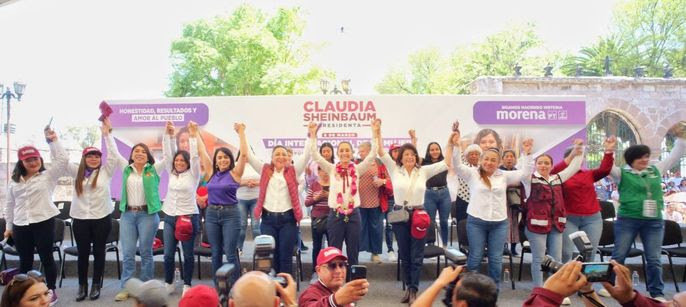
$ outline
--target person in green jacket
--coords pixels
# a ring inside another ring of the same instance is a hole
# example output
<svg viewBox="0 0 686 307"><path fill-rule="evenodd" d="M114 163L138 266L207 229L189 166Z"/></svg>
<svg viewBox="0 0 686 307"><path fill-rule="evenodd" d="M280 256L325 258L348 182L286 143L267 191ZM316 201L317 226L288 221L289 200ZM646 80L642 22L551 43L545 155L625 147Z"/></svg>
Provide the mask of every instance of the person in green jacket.
<svg viewBox="0 0 686 307"><path fill-rule="evenodd" d="M122 188L120 206L114 209L121 211L119 240L123 256L122 267L121 290L115 297L116 302L128 299L129 293L125 290L124 285L128 280L134 277L136 264L135 257L138 249L141 257L141 267L140 280L145 281L153 278L154 265L152 251L153 240L160 223L160 219L158 213L161 209L159 190L160 174L164 169L166 164L164 160L156 162L147 145L140 143L133 146L128 160L118 153L116 167L122 168ZM111 125L107 117L102 124L110 129L103 129L103 136L106 140L108 147L116 145L111 134ZM166 132L163 137L167 142L173 132L173 126L167 123ZM119 152L115 150L111 152Z"/></svg>
<svg viewBox="0 0 686 307"><path fill-rule="evenodd" d="M622 168L614 166L611 172L611 176L617 184L620 196L619 201L618 217L614 227L615 242L612 257L616 261L623 264L626 257L637 235L640 235L647 263L646 272L647 290L653 298L664 301L661 255L661 249L664 233L664 222L662 214L663 206L663 192L661 188L661 174L675 165L683 155L686 148L686 141L684 137L684 128L681 124L675 133L678 137L670 154L663 160L654 164L650 163L650 148L645 145L633 145L625 150L624 157L627 164Z"/></svg>

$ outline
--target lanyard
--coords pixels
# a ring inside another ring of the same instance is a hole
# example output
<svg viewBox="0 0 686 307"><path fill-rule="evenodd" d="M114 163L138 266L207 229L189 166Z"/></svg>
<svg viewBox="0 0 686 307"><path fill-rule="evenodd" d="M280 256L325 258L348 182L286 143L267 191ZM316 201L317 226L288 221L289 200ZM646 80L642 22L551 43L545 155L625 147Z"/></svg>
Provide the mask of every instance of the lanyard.
<svg viewBox="0 0 686 307"><path fill-rule="evenodd" d="M646 191L647 199L652 199L652 193L650 190L650 186L648 181L645 177L649 174L644 173L644 174L639 175L641 178L645 186ZM652 172L652 168L650 172L651 174Z"/></svg>

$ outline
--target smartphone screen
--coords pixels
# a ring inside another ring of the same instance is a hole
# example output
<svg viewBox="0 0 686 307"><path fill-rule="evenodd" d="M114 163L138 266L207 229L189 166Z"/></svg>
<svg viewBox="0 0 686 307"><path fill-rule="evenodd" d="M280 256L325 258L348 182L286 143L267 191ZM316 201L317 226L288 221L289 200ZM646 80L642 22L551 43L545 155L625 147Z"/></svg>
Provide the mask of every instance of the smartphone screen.
<svg viewBox="0 0 686 307"><path fill-rule="evenodd" d="M367 271L367 270L366 266L362 265L352 265L350 269L351 271L351 280L364 279L366 279Z"/></svg>
<svg viewBox="0 0 686 307"><path fill-rule="evenodd" d="M582 267L582 272L587 278L588 282L596 282L609 281L612 270L612 265L609 263L584 263Z"/></svg>

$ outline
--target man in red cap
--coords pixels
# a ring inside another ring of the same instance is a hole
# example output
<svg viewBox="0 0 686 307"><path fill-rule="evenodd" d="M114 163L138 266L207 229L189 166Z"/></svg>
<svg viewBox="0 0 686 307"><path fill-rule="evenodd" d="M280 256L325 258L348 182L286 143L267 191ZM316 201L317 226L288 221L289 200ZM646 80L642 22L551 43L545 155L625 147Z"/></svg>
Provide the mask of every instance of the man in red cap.
<svg viewBox="0 0 686 307"><path fill-rule="evenodd" d="M317 282L312 283L301 295L298 302L299 307L342 307L353 306L352 303L359 301L368 291L369 284L366 279L358 279L345 283L347 267L347 258L340 250L335 247L330 247L322 249L318 255L315 269L319 278Z"/></svg>

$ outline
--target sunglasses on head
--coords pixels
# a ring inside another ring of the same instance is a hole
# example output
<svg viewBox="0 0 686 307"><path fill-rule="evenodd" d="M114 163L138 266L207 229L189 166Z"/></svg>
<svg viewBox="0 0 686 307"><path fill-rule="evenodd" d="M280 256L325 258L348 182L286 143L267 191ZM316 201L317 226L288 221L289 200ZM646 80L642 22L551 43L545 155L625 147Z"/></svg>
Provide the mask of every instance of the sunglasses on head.
<svg viewBox="0 0 686 307"><path fill-rule="evenodd" d="M337 268L346 268L348 265L348 263L343 261L344 262L331 262L326 264L326 267L330 270L334 270Z"/></svg>
<svg viewBox="0 0 686 307"><path fill-rule="evenodd" d="M34 270L30 270L25 274L18 274L13 277L8 286L10 286L10 287L14 285L14 283L20 283L26 281L30 278L32 278L42 280L43 276L39 271Z"/></svg>

